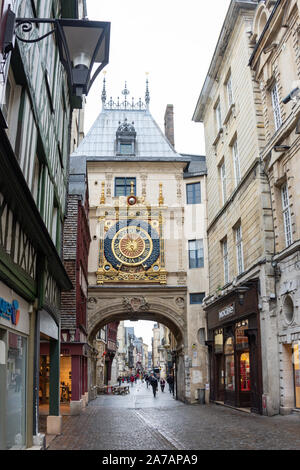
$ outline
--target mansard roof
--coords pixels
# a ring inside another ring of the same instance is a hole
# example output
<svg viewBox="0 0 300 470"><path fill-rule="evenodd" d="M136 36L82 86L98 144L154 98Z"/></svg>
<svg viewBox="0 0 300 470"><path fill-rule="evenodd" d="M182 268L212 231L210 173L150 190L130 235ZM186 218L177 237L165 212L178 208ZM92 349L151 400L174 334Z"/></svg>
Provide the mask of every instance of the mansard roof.
<svg viewBox="0 0 300 470"><path fill-rule="evenodd" d="M184 160L173 148L153 118L148 109L110 109L104 108L85 137L71 156L87 156L89 161L97 158L109 160L116 159L116 134L121 123L128 122L133 124L136 135L136 142L135 155L124 157L129 160L149 159L154 160L166 159ZM122 160L125 160L123 155Z"/></svg>

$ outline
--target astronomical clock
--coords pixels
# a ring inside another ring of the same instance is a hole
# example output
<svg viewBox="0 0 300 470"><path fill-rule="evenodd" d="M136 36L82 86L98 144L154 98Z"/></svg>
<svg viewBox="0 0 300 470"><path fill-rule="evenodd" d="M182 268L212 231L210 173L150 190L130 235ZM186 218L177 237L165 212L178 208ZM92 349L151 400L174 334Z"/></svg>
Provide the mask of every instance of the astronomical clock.
<svg viewBox="0 0 300 470"><path fill-rule="evenodd" d="M165 284L167 275L165 270L163 230L163 219L160 207L154 208L146 205L143 198L139 199L132 193L127 197L120 197L118 204L114 207L99 207L101 215L98 219L100 227L99 268L97 272L97 284L124 282L131 283L154 283Z"/></svg>

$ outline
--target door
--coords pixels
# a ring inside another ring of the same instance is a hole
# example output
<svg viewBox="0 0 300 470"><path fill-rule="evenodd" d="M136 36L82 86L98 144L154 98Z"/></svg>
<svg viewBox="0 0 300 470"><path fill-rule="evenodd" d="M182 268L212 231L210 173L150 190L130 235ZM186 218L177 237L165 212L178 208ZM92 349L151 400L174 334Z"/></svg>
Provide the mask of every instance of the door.
<svg viewBox="0 0 300 470"><path fill-rule="evenodd" d="M224 356L222 355L216 355L216 401L224 401Z"/></svg>
<svg viewBox="0 0 300 470"><path fill-rule="evenodd" d="M249 351L244 351L237 354L238 362L238 375L239 391L238 389L239 395L239 400L238 407L251 407L251 392L250 369L250 355Z"/></svg>

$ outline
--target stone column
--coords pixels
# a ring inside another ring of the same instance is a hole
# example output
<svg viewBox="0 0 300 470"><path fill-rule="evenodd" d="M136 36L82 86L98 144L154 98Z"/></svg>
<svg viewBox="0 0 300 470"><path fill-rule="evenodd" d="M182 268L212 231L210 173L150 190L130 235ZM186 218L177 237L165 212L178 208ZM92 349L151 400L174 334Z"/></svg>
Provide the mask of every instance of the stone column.
<svg viewBox="0 0 300 470"><path fill-rule="evenodd" d="M70 411L71 415L78 415L80 412L82 407L81 388L81 377L80 379L81 371L81 365L80 356L78 356L72 355L72 399L70 403Z"/></svg>

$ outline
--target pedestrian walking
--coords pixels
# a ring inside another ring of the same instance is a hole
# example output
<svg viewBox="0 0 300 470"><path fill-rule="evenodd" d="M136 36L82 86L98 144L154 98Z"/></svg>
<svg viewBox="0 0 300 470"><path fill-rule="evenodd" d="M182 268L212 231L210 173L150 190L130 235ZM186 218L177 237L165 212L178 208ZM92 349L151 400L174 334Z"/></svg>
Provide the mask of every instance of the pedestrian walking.
<svg viewBox="0 0 300 470"><path fill-rule="evenodd" d="M133 387L133 384L135 380L135 378L132 374L130 377L131 387Z"/></svg>
<svg viewBox="0 0 300 470"><path fill-rule="evenodd" d="M120 375L117 380L118 380L119 385L120 387L122 382L122 378Z"/></svg>
<svg viewBox="0 0 300 470"><path fill-rule="evenodd" d="M174 380L173 375L168 375L167 380L167 382L169 386L169 391L170 393L174 393Z"/></svg>
<svg viewBox="0 0 300 470"><path fill-rule="evenodd" d="M149 376L147 375L146 374L145 379L147 387L148 390L149 384Z"/></svg>
<svg viewBox="0 0 300 470"><path fill-rule="evenodd" d="M160 382L161 391L164 392L165 385L166 383L164 379L162 378L161 377Z"/></svg>
<svg viewBox="0 0 300 470"><path fill-rule="evenodd" d="M154 398L155 396L156 398L156 394L158 387L158 381L156 377L152 374L151 373L150 380L150 384L152 388Z"/></svg>

